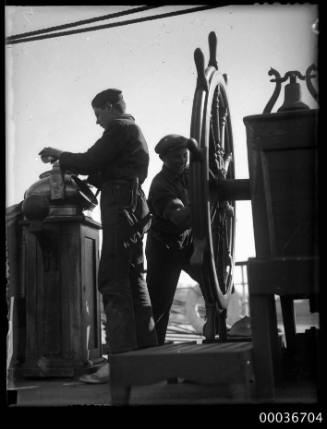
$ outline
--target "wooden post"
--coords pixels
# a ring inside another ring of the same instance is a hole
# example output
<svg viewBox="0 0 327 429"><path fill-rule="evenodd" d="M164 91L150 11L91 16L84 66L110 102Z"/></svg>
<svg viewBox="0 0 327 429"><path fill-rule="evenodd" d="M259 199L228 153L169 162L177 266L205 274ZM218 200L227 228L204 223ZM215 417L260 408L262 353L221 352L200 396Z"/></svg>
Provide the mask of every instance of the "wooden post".
<svg viewBox="0 0 327 429"><path fill-rule="evenodd" d="M46 219L43 223L42 230L37 232L29 232L29 222L24 222L23 233L25 240L25 246L24 250L26 262L23 268L25 275L26 305L26 358L23 370L24 377L55 377L62 376L72 377L79 371L98 359L102 359L100 305L100 298L97 288L97 277L99 254L99 224L82 216L59 216Z"/></svg>

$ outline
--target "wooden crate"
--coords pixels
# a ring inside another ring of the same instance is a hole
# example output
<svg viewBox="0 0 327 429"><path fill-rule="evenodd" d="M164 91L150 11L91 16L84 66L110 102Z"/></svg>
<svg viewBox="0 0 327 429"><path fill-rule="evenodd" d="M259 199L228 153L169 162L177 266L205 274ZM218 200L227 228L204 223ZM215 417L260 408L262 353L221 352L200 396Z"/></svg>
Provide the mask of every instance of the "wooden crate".
<svg viewBox="0 0 327 429"><path fill-rule="evenodd" d="M274 256L306 256L317 254L318 250L318 236L317 225L318 201L317 194L318 184L317 180L318 172L317 129L318 114L317 110L308 110L249 116L243 119L247 130L248 155L256 252L257 257Z"/></svg>
<svg viewBox="0 0 327 429"><path fill-rule="evenodd" d="M144 385L175 378L182 378L191 381L206 384L229 385L239 400L244 401L248 400L253 396L254 385L252 347L251 342L229 342L225 343L195 344L186 343L178 344L171 344L123 353L109 355L109 360L111 368L111 385L113 405L122 405L128 403L130 390L133 385Z"/></svg>

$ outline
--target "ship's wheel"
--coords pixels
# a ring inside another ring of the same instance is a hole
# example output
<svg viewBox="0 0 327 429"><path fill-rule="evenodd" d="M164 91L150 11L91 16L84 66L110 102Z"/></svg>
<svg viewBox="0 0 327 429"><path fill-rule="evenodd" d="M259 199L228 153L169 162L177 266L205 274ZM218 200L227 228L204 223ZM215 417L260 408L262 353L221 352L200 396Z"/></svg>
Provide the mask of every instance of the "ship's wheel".
<svg viewBox="0 0 327 429"><path fill-rule="evenodd" d="M209 35L209 43L210 59L207 67L204 66L204 56L200 48L195 50L194 57L198 75L194 97L191 124L191 137L189 148L191 153L190 162L190 179L189 190L191 203L192 225L194 240L194 251L190 263L196 268L200 282L200 287L206 304L206 322L204 326L204 334L207 341L226 341L226 312L233 285L233 266L235 227L235 202L227 200L223 193L219 191L221 185L224 181L234 179L233 140L230 114L226 87L227 83L227 76L220 73L216 59L217 37L212 31Z"/></svg>

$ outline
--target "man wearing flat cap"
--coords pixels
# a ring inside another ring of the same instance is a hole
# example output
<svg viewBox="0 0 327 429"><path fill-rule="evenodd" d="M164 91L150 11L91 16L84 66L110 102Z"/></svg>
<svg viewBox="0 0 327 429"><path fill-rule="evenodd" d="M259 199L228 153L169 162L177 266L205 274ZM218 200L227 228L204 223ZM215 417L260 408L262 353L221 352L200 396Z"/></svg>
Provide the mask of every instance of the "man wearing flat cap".
<svg viewBox="0 0 327 429"><path fill-rule="evenodd" d="M143 273L143 246L142 242L144 230L135 231L133 221L137 220L142 224L142 220L146 219L149 211L141 185L147 176L149 160L148 147L141 130L131 115L125 113L126 107L122 92L117 89L108 89L96 95L91 103L98 123L104 130L102 137L84 153L73 153L47 147L40 152L41 157L46 161L51 158L59 163L61 169L78 174L89 175L88 182L101 189L101 198L100 202L103 237L98 279L98 286L102 296L107 319L106 330L110 353L119 353L156 345L157 341L149 296ZM96 373L82 377L81 381L93 383L109 381L109 365L106 365ZM131 241L129 235L132 230L136 233Z"/></svg>
<svg viewBox="0 0 327 429"><path fill-rule="evenodd" d="M147 283L152 305L159 345L164 344L171 306L173 301L179 277L182 269L194 278L195 276L189 263L193 250L191 226L191 218L187 188L188 176L188 159L187 138L176 134L171 134L162 138L156 146L155 151L163 161L163 168L154 178L151 184L148 199L148 204L153 216L151 227L148 233L146 245L147 271Z"/></svg>

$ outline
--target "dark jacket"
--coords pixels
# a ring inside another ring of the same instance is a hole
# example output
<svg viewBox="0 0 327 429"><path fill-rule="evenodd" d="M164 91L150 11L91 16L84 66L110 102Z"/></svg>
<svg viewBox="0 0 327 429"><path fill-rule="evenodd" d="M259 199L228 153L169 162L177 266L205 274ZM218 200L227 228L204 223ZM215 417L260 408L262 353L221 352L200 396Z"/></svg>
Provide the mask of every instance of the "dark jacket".
<svg viewBox="0 0 327 429"><path fill-rule="evenodd" d="M102 137L90 148L84 153L79 153L63 152L60 156L60 165L63 170L68 170L73 173L91 176L89 182L99 187L106 182L115 179L127 179L138 178L140 183L144 182L148 172L149 157L147 144L143 135L133 116L126 114L122 114L119 118L112 120L108 129L104 131Z"/></svg>
<svg viewBox="0 0 327 429"><path fill-rule="evenodd" d="M174 174L170 170L163 166L162 170L155 176L151 184L148 199L148 204L153 217L150 231L159 239L166 242L174 247L174 243L179 248L189 244L191 239L191 230L190 226L179 227L164 216L164 212L171 202L177 199L182 201L185 206L189 206L189 200L187 188L188 178L189 173L186 169L183 174L179 175Z"/></svg>

